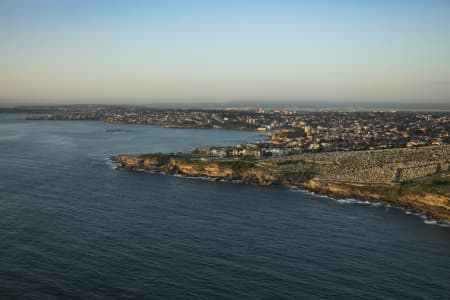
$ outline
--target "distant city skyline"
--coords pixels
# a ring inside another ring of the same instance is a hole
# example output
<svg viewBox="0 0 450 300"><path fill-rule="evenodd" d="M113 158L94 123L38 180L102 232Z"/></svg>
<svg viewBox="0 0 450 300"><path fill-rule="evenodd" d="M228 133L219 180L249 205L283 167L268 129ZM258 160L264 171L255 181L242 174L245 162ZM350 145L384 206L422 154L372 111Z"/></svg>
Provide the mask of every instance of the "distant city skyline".
<svg viewBox="0 0 450 300"><path fill-rule="evenodd" d="M415 1L263 1L185 1L177 0L155 1L24 1L0 0L0 104L44 104L89 103L118 104L251 102L256 101L291 101L364 102L450 103L450 2L445 0Z"/></svg>

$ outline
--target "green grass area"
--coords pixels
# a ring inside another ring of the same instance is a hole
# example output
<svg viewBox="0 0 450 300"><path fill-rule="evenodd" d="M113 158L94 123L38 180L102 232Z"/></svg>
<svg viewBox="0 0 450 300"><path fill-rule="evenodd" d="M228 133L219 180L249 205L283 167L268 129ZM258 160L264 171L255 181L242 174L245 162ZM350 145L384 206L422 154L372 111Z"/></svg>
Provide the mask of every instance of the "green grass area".
<svg viewBox="0 0 450 300"><path fill-rule="evenodd" d="M415 195L434 194L446 196L450 198L450 172L445 172L420 179L403 183L399 185L369 185L357 188L366 191L384 195L393 198L400 196L411 195Z"/></svg>
<svg viewBox="0 0 450 300"><path fill-rule="evenodd" d="M156 153L150 153L141 155L142 158L147 159L154 159L160 162L158 163L160 164L164 164L168 163L171 159L176 159L182 161L188 161L192 159L194 159L191 154L185 153L180 153L182 152L176 153L164 153L158 152Z"/></svg>
<svg viewBox="0 0 450 300"><path fill-rule="evenodd" d="M152 153L142 154L141 156L144 158L169 158L175 155L174 153L164 153L158 152L156 153Z"/></svg>
<svg viewBox="0 0 450 300"><path fill-rule="evenodd" d="M198 165L202 165L215 164L220 167L229 167L235 170L238 170L255 167L254 159L244 158L218 159L210 159L204 155L193 153L158 153L151 153L142 155L143 158L153 159L152 158L158 159L161 161L167 162L171 159L175 159L179 161L191 164Z"/></svg>
<svg viewBox="0 0 450 300"><path fill-rule="evenodd" d="M197 165L217 165L218 167L231 168L235 170L249 169L255 166L254 162L250 160L242 159L216 159L210 160L205 157L199 157L191 156L181 157L177 156L176 159L192 164Z"/></svg>
<svg viewBox="0 0 450 300"><path fill-rule="evenodd" d="M359 187L357 188L363 190L373 193L387 196L390 198L395 198L399 196L399 186L395 185L367 185L369 186Z"/></svg>
<svg viewBox="0 0 450 300"><path fill-rule="evenodd" d="M219 160L213 161L220 167L230 167L234 170L238 170L247 169L251 168L255 166L255 163L249 160L239 159L237 160Z"/></svg>
<svg viewBox="0 0 450 300"><path fill-rule="evenodd" d="M287 178L291 178L295 179L292 181L297 182L306 181L311 179L315 177L316 175L314 172L310 171L303 170L300 170L296 171L291 171L285 172L283 176Z"/></svg>
<svg viewBox="0 0 450 300"><path fill-rule="evenodd" d="M399 189L399 193L403 195L412 194L417 194L422 195L428 193L433 193L450 197L450 175L449 171L444 173L436 174L428 177L404 183L400 185Z"/></svg>

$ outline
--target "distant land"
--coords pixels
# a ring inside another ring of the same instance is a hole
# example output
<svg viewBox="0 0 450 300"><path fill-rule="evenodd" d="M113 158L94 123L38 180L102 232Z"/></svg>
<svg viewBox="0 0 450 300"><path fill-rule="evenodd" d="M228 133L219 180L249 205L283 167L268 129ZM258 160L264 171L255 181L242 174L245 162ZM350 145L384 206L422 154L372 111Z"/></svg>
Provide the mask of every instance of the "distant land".
<svg viewBox="0 0 450 300"><path fill-rule="evenodd" d="M187 109L155 108L131 106L92 106L67 106L58 108L55 113L27 115L26 120L41 120L68 121L87 120L121 124L152 125L175 128L227 129L238 130L254 130L269 134L270 140L262 143L241 145L235 149L218 148L205 150L219 152L221 156L239 155L261 157L283 156L311 152L366 150L424 146L450 144L450 114L444 111L426 112L379 110L368 111L356 110L330 110L306 111L297 107L275 108L258 107L242 109L231 108L223 109Z"/></svg>
<svg viewBox="0 0 450 300"><path fill-rule="evenodd" d="M146 104L104 104L100 103L84 104L49 104L44 101L40 104L27 103L21 104L11 101L2 101L3 104L0 103L0 112L8 112L4 109L13 109L18 111L25 110L42 110L46 109L51 110L68 107L141 107L148 108L191 109L252 109L258 107L263 107L267 109L278 109L295 108L306 111L337 110L357 110L361 111L384 110L423 111L450 111L450 98L447 102L431 102L427 101L419 102L366 102L346 101L342 102L326 101L235 101L213 102L171 102L157 102Z"/></svg>
<svg viewBox="0 0 450 300"><path fill-rule="evenodd" d="M375 108L371 109L341 104L340 108L332 109L323 104L317 105L315 109L303 109L299 105L273 106L247 106L243 102L238 106L228 106L221 108L204 105L200 108L191 108L146 106L84 105L3 107L0 111L27 114L26 119L36 121L70 121L89 120L120 124L154 125L172 128L253 130L260 131L263 138L260 142L228 146L214 145L195 148L189 153L120 154L111 158L122 168L197 177L205 177L215 180L228 180L261 185L282 185L305 189L341 199L351 198L388 203L426 214L442 220L450 220L450 113L443 109L443 105L421 106L435 109L428 111L392 104L390 109Z"/></svg>

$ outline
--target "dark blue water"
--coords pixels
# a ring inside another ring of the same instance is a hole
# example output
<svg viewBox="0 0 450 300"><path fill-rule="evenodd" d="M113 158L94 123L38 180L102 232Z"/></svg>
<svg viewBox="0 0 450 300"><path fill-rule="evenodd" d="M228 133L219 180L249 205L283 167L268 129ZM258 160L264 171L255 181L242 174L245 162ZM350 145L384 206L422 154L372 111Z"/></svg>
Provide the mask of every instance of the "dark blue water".
<svg viewBox="0 0 450 300"><path fill-rule="evenodd" d="M182 151L209 144L233 144L260 139L259 133L230 131L165 129L150 126L115 125L98 122L25 121L19 115L0 115L0 299L244 299L448 299L450 292L450 229L426 224L419 217L404 214L401 210L379 206L347 204L281 188L268 188L228 183L220 183L112 169L105 161L105 157L119 153L135 153L161 151Z"/></svg>

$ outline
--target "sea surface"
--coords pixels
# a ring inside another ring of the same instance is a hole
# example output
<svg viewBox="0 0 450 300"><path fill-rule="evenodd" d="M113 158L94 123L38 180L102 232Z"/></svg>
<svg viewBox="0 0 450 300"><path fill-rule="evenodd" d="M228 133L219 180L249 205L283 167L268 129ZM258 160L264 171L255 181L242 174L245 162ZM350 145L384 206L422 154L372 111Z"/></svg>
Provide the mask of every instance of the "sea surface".
<svg viewBox="0 0 450 300"><path fill-rule="evenodd" d="M420 217L392 207L345 200L337 201L282 187L264 187L151 174L114 169L107 158L118 153L139 153L163 151L188 151L197 146L212 145L230 145L263 139L257 132L160 128L155 126L121 125L91 121L25 121L23 115L0 115L0 299L324 299L450 299L450 228L428 224Z"/></svg>

